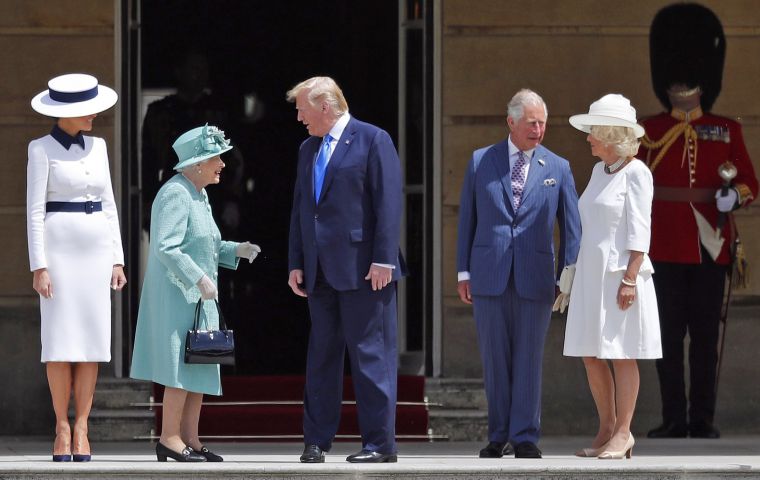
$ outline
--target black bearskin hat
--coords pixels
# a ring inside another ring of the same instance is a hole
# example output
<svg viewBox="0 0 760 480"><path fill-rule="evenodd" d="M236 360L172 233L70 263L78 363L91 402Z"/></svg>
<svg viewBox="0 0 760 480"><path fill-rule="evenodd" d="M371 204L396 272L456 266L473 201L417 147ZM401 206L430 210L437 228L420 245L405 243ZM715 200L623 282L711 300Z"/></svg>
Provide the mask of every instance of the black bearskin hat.
<svg viewBox="0 0 760 480"><path fill-rule="evenodd" d="M677 3L665 7L657 13L651 25L650 36L650 53L651 73L654 90L661 103L669 111L671 106L667 93L668 88L675 84L684 84L691 88L698 86L702 89L701 108L708 113L720 93L726 45L723 29L719 19L710 9L695 3Z"/></svg>

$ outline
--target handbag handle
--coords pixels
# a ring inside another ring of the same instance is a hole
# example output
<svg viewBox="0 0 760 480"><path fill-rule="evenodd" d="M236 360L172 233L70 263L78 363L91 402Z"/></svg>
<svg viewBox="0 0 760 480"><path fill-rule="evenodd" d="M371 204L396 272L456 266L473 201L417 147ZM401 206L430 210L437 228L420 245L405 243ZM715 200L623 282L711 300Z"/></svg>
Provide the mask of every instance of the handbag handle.
<svg viewBox="0 0 760 480"><path fill-rule="evenodd" d="M204 298L200 298L196 305L194 319L193 327L193 331L198 331L199 327L201 306ZM227 330L227 328L225 320L219 305L218 300L214 299L216 306L219 318L219 324L220 330Z"/></svg>

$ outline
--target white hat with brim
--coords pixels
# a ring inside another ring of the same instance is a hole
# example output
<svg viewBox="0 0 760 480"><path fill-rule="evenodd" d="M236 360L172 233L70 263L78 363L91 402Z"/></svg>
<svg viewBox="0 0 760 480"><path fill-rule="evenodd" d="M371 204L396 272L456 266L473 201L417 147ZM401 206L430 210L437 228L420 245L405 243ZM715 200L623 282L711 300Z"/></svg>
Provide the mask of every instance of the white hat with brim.
<svg viewBox="0 0 760 480"><path fill-rule="evenodd" d="M215 126L211 126L207 125L194 128L183 134L173 143L172 147L178 156L179 162L174 167L174 171L179 171L189 166L225 153L233 148L229 140L224 138L224 131L220 130Z"/></svg>
<svg viewBox="0 0 760 480"><path fill-rule="evenodd" d="M607 94L590 105L589 112L585 114L572 115L569 119L570 124L577 129L590 134L591 126L620 126L632 128L636 137L639 138L646 134L644 128L636 122L636 111L627 98L619 94Z"/></svg>
<svg viewBox="0 0 760 480"><path fill-rule="evenodd" d="M48 89L36 95L31 101L32 108L39 113L50 117L65 118L81 117L98 113L112 107L118 101L118 95L114 90L106 86L98 84L98 80L93 76L86 74L76 73L62 75L51 79L48 83Z"/></svg>

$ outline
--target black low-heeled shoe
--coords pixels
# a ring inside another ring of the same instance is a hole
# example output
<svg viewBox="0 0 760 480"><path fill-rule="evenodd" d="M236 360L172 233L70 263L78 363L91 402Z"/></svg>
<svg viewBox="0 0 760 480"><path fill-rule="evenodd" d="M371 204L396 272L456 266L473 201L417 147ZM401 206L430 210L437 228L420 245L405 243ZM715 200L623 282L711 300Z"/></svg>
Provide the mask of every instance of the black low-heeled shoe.
<svg viewBox="0 0 760 480"><path fill-rule="evenodd" d="M192 449L200 454L204 456L208 462L223 462L223 457L220 456L212 452L205 446L201 446L200 450ZM191 448L193 447L188 447Z"/></svg>
<svg viewBox="0 0 760 480"><path fill-rule="evenodd" d="M166 462L167 458L171 458L178 462L205 462L207 461L206 457L195 451L190 447L186 447L180 452L175 451L158 442L156 445L156 454L158 462Z"/></svg>

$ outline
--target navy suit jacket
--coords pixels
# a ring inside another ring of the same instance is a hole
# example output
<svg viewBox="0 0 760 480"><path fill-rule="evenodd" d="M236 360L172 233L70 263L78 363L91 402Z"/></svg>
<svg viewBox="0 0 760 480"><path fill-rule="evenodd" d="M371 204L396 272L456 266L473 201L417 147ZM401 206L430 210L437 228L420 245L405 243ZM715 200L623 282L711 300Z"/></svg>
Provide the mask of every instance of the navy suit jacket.
<svg viewBox="0 0 760 480"><path fill-rule="evenodd" d="M580 240L580 221L577 207L578 199L572 174L568 162L540 145L534 151L519 210L514 212L507 139L500 143L475 151L467 170L462 189L459 215L457 257L457 271L470 271L470 286L472 295L499 295L504 292L512 272L516 289L521 297L533 300L550 302L554 301L556 280L564 266L576 263ZM555 270L555 261L553 235L555 219L559 222L560 241Z"/></svg>
<svg viewBox="0 0 760 480"><path fill-rule="evenodd" d="M394 265L393 280L399 280L404 268L399 247L402 200L402 185L400 161L390 136L382 129L351 117L328 163L319 203L315 202L313 187L313 166L322 138L310 136L300 146L289 236L289 271L300 269L304 271L305 290L310 293L314 287L318 262L328 283L335 289L341 291L358 289L373 263Z"/></svg>

